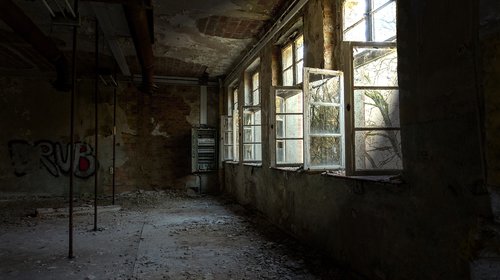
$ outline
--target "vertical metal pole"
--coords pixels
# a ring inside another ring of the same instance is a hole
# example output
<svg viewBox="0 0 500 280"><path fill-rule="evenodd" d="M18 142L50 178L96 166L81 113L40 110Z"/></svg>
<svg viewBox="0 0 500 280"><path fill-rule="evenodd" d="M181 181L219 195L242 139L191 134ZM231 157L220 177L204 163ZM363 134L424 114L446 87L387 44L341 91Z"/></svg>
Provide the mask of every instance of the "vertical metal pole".
<svg viewBox="0 0 500 280"><path fill-rule="evenodd" d="M95 86L94 97L95 109L94 107L95 113L95 152L96 168L94 178L95 179L94 184L94 231L98 231L97 222L97 216L98 215L97 206L98 179L99 168L98 163L99 163L98 156L98 134L99 130L98 123L98 105L99 75L98 71L99 67L99 24L96 18L95 29Z"/></svg>
<svg viewBox="0 0 500 280"><path fill-rule="evenodd" d="M113 92L113 135L112 164L113 171L112 178L112 204L115 205L115 195L116 191L115 182L115 174L116 154L116 134L117 130L116 125L116 117L117 97L117 85L115 85ZM115 70L115 81L116 79L116 68Z"/></svg>
<svg viewBox="0 0 500 280"><path fill-rule="evenodd" d="M73 39L72 62L72 81L71 104L70 131L71 144L70 149L70 172L69 185L70 183L69 196L69 241L68 258L74 258L73 249L73 206L74 188L75 150L74 128L75 110L75 98L77 86L76 82L77 66L76 68L77 44L77 39L78 27L75 25L73 28ZM75 8L75 11L78 11L78 0L75 0L74 4Z"/></svg>

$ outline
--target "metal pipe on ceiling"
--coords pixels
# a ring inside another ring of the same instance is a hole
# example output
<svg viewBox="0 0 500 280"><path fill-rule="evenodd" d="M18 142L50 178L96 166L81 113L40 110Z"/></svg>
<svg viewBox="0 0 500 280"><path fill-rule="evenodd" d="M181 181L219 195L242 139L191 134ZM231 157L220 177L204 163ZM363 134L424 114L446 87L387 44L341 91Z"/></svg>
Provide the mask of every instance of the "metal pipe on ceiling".
<svg viewBox="0 0 500 280"><path fill-rule="evenodd" d="M55 66L57 74L57 79L52 84L57 90L64 91L69 91L71 88L69 64L63 53L59 50L54 42L40 30L34 22L14 3L10 0L1 0L2 6L0 10L0 19L4 21L13 31L31 45L46 59Z"/></svg>
<svg viewBox="0 0 500 280"><path fill-rule="evenodd" d="M153 81L154 71L154 58L151 39L152 37L149 31L153 29L150 26L151 22L145 8L141 5L137 4L128 4L124 6L124 10L129 27L132 36L138 59L142 69L142 83L140 87L140 90L146 93L151 93L157 88Z"/></svg>

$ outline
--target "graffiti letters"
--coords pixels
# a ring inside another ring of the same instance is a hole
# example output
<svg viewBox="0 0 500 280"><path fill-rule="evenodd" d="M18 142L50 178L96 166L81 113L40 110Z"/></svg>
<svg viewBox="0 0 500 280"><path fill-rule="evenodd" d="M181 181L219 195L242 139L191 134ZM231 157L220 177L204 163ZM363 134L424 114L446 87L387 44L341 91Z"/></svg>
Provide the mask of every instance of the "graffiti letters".
<svg viewBox="0 0 500 280"><path fill-rule="evenodd" d="M32 144L23 140L11 140L8 145L15 175L20 177L44 167L52 176L58 177L62 175L68 175L70 170L70 160L71 144L64 145L58 142L46 141L38 141ZM92 176L95 172L97 163L93 153L93 149L89 144L82 142L76 142L74 149L74 166L73 171L75 176L84 179Z"/></svg>

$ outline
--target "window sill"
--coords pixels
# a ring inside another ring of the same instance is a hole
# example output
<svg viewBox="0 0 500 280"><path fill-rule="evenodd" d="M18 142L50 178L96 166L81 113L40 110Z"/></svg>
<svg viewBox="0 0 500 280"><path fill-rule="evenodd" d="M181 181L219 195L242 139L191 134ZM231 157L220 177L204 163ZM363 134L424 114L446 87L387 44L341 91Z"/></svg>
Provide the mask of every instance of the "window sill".
<svg viewBox="0 0 500 280"><path fill-rule="evenodd" d="M224 163L235 165L237 165L241 162L235 161L231 161L227 160L229 161L224 161Z"/></svg>
<svg viewBox="0 0 500 280"><path fill-rule="evenodd" d="M373 175L353 176L349 176L345 175L345 171L341 170L336 171L308 170L304 170L302 166L298 167L270 167L270 169L287 172L305 173L311 175L319 175L338 178L341 179L360 181L381 183L392 184L396 185L404 183L400 175Z"/></svg>
<svg viewBox="0 0 500 280"><path fill-rule="evenodd" d="M370 182L374 182L399 185L397 184L403 184L404 182L401 176L402 175L374 175L370 176L366 175L362 176L349 176L337 173L329 172L324 172L320 174L324 176L325 176L338 178L352 180Z"/></svg>
<svg viewBox="0 0 500 280"><path fill-rule="evenodd" d="M245 163L244 161L243 165L246 166L258 167L262 167L262 163Z"/></svg>

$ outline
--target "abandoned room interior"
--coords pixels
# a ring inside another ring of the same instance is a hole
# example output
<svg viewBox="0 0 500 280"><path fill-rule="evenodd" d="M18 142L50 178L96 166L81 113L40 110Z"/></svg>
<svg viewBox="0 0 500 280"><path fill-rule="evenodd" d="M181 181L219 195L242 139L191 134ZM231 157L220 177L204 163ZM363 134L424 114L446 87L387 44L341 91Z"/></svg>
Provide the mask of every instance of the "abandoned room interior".
<svg viewBox="0 0 500 280"><path fill-rule="evenodd" d="M421 279L500 280L500 0L193 0L0 0L0 279L365 279L388 280Z"/></svg>

